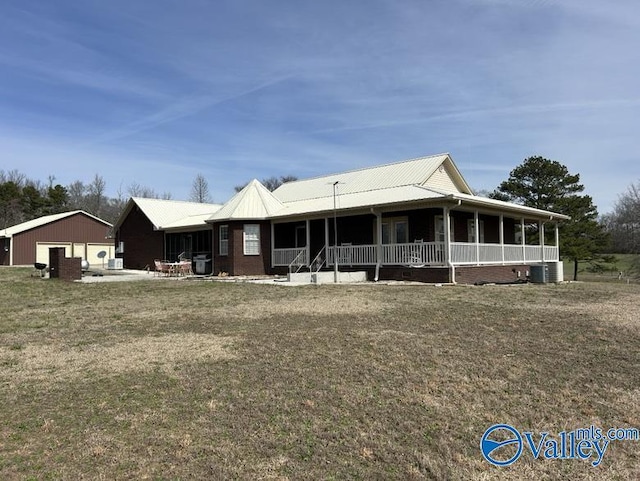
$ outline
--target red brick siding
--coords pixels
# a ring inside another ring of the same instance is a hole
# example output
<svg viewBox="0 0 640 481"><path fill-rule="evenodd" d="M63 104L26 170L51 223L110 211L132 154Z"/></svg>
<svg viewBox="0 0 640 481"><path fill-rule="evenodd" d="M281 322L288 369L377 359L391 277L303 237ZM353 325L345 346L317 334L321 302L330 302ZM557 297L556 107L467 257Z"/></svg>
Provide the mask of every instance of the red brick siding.
<svg viewBox="0 0 640 481"><path fill-rule="evenodd" d="M142 269L147 265L154 269L154 259L163 259L164 255L164 232L154 230L153 225L140 209L135 205L120 226L116 235L116 245L120 242L124 242L123 265L125 269Z"/></svg>
<svg viewBox="0 0 640 481"><path fill-rule="evenodd" d="M262 275L271 273L271 229L269 221L236 221L232 222L224 222L214 224L214 274L218 274L223 271L233 276L246 275ZM244 255L243 233L245 224L260 224L260 255ZM220 256L219 251L219 229L220 225L228 225L228 256Z"/></svg>
<svg viewBox="0 0 640 481"><path fill-rule="evenodd" d="M63 280L79 280L82 276L81 263L82 259L78 257L69 258L65 257L65 248L51 248L49 252L49 260L50 278L57 278Z"/></svg>
<svg viewBox="0 0 640 481"><path fill-rule="evenodd" d="M527 272L531 271L529 265L507 265L505 266L499 265L497 266L472 266L456 267L456 282L462 284L471 284L489 282L511 282L519 280L517 279L525 280ZM520 278L516 275L520 271Z"/></svg>

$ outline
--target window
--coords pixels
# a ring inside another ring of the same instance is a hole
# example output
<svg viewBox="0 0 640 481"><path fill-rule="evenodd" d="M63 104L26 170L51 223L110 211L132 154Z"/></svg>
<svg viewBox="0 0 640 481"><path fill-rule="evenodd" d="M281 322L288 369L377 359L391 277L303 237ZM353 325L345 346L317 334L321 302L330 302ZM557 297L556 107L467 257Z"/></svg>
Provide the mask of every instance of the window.
<svg viewBox="0 0 640 481"><path fill-rule="evenodd" d="M257 224L245 224L244 227L243 235L244 255L260 255L260 226Z"/></svg>
<svg viewBox="0 0 640 481"><path fill-rule="evenodd" d="M435 238L436 242L440 242L445 243L444 221L444 217L440 215L435 216ZM454 221L453 217L449 217L450 221L450 242L454 242L455 237L454 234Z"/></svg>
<svg viewBox="0 0 640 481"><path fill-rule="evenodd" d="M388 244L395 243L399 244L408 243L409 234L408 229L408 222L405 216L404 218L387 218L382 223L382 244Z"/></svg>
<svg viewBox="0 0 640 481"><path fill-rule="evenodd" d="M221 225L219 228L219 253L222 257L228 255L228 225Z"/></svg>
<svg viewBox="0 0 640 481"><path fill-rule="evenodd" d="M474 219L468 219L468 243L476 243L475 232L475 223ZM484 228L484 220L478 219L479 235L479 243L485 243Z"/></svg>

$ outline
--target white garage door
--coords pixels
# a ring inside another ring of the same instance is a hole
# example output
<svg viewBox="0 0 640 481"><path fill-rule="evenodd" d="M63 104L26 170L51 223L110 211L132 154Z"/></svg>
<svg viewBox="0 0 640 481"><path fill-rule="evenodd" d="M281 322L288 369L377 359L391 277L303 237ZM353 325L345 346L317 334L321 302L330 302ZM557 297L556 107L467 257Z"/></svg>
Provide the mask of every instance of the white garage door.
<svg viewBox="0 0 640 481"><path fill-rule="evenodd" d="M49 265L49 249L52 248L59 247L65 248L65 257L70 256L72 244L70 243L53 243L37 242L36 245L36 262L45 264Z"/></svg>
<svg viewBox="0 0 640 481"><path fill-rule="evenodd" d="M114 244L87 244L87 255L86 259L90 264L91 267L98 268L102 268L104 262L105 269L107 265L107 260L115 256L115 248ZM104 251L104 257L100 258L99 254Z"/></svg>

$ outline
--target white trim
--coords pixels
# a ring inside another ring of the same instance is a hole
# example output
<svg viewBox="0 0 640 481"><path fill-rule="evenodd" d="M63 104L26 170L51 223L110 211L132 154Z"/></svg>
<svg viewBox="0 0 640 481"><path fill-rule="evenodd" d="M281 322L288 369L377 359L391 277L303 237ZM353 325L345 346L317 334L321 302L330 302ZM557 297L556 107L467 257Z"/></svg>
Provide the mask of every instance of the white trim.
<svg viewBox="0 0 640 481"><path fill-rule="evenodd" d="M229 254L228 243L229 245L229 228L228 224L219 225L218 240L218 256L228 256ZM222 235L222 231L224 227L226 234L226 238L223 243ZM223 248L224 245L224 250Z"/></svg>
<svg viewBox="0 0 640 481"><path fill-rule="evenodd" d="M260 245L260 224L252 223L243 224L243 254L246 256L259 256L261 252Z"/></svg>

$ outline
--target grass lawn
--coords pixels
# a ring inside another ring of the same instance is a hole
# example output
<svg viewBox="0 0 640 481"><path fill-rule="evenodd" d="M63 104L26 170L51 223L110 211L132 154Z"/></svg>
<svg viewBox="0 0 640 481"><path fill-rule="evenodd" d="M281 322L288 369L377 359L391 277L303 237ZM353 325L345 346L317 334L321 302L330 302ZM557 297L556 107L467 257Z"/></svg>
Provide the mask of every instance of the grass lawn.
<svg viewBox="0 0 640 481"><path fill-rule="evenodd" d="M523 431L556 433L586 427L640 427L640 285L616 283L463 287L401 285L321 286L296 287L171 280L84 284L30 278L28 269L2 268L0 274L2 317L0 321L0 479L612 479L640 479L640 441L612 441L599 467L582 460L535 460L529 451L510 467L496 468L483 459L478 445L485 430L495 423L507 423Z"/></svg>

